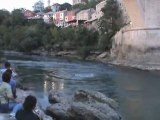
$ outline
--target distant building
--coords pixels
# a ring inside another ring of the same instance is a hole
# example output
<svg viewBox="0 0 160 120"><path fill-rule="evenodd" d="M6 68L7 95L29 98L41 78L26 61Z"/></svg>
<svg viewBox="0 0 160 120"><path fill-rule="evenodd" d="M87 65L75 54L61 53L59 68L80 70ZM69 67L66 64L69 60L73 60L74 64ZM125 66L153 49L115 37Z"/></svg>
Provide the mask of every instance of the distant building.
<svg viewBox="0 0 160 120"><path fill-rule="evenodd" d="M76 11L67 11L67 15L65 17L65 21L67 24L67 26L76 26L77 21L76 18Z"/></svg>
<svg viewBox="0 0 160 120"><path fill-rule="evenodd" d="M73 0L73 5L80 4L85 4L85 0Z"/></svg>
<svg viewBox="0 0 160 120"><path fill-rule="evenodd" d="M89 29L98 29L98 27L97 20L98 20L96 12L92 14L92 18L89 20L84 22L86 27Z"/></svg>
<svg viewBox="0 0 160 120"><path fill-rule="evenodd" d="M34 9L34 11L38 12L42 12L44 9L44 3L40 1L39 1L35 3L33 7Z"/></svg>
<svg viewBox="0 0 160 120"><path fill-rule="evenodd" d="M47 24L53 23L53 17L54 13L52 12L47 12L49 13L44 13L43 19L45 23L49 23Z"/></svg>
<svg viewBox="0 0 160 120"><path fill-rule="evenodd" d="M24 17L27 18L33 17L36 16L36 13L32 11L28 10L25 10L23 13Z"/></svg>
<svg viewBox="0 0 160 120"><path fill-rule="evenodd" d="M56 12L53 16L53 22L54 22L56 26L60 27L64 27L68 24L65 22L65 17L67 14L67 10L63 10L63 11Z"/></svg>
<svg viewBox="0 0 160 120"><path fill-rule="evenodd" d="M60 4L56 3L57 4L53 4L51 7L52 12L55 13L59 11L60 9Z"/></svg>
<svg viewBox="0 0 160 120"><path fill-rule="evenodd" d="M77 20L82 20L86 21L91 19L92 14L96 12L93 8L89 8L91 9L83 10L77 13L77 17L76 15Z"/></svg>
<svg viewBox="0 0 160 120"><path fill-rule="evenodd" d="M102 8L104 8L106 4L106 0L103 1L96 5L96 11L92 14L91 19L90 19L86 21L85 22L86 27L89 29L98 29L97 20L101 18L103 15Z"/></svg>
<svg viewBox="0 0 160 120"><path fill-rule="evenodd" d="M104 8L106 4L106 0L103 1L96 5L96 14L98 15L96 15L99 20L103 15L102 8Z"/></svg>
<svg viewBox="0 0 160 120"><path fill-rule="evenodd" d="M44 22L49 24L50 22L51 24L51 19L46 13L43 17Z"/></svg>
<svg viewBox="0 0 160 120"><path fill-rule="evenodd" d="M74 11L67 11L67 14L65 18L65 21L68 22L75 20L76 20L76 16Z"/></svg>
<svg viewBox="0 0 160 120"><path fill-rule="evenodd" d="M50 5L50 0L48 0L48 8Z"/></svg>

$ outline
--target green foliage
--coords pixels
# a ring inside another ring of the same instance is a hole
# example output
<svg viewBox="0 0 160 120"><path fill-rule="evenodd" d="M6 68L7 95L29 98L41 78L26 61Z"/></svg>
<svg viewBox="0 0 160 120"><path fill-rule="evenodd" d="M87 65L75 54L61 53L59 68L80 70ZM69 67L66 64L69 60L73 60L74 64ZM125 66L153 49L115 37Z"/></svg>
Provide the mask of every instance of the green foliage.
<svg viewBox="0 0 160 120"><path fill-rule="evenodd" d="M0 10L0 24L3 24L5 21L10 15L10 13L8 11Z"/></svg>
<svg viewBox="0 0 160 120"><path fill-rule="evenodd" d="M45 8L44 8L43 12L45 13L53 11L51 9L51 7L47 7Z"/></svg>
<svg viewBox="0 0 160 120"><path fill-rule="evenodd" d="M78 27L75 31L75 39L76 45L75 43L78 52L84 60L90 53L92 51L96 49L96 45L98 44L98 32L93 30L89 30L83 27Z"/></svg>
<svg viewBox="0 0 160 120"><path fill-rule="evenodd" d="M12 22L11 20L13 26L18 25L24 25L25 24L25 20L21 9L16 9L12 11L11 18Z"/></svg>
<svg viewBox="0 0 160 120"><path fill-rule="evenodd" d="M60 10L71 10L72 9L72 5L68 3L64 3L60 5Z"/></svg>
<svg viewBox="0 0 160 120"><path fill-rule="evenodd" d="M118 31L123 27L125 23L123 22L122 13L122 12L117 1L115 0L108 0L106 5L102 10L104 14L104 16L100 19L99 24L100 35L99 42L99 49L103 51L106 50L110 50L112 46L112 38L116 33Z"/></svg>
<svg viewBox="0 0 160 120"><path fill-rule="evenodd" d="M89 55L91 51L95 50L97 47L98 41L98 32L94 30L89 30L86 28L81 26L74 28L70 27L64 28L59 28L54 26L56 25L48 25L46 24L42 21L31 21L25 20L20 9L16 9L10 14L9 12L5 11L0 11L0 22L1 22L0 27L0 49L3 50L12 50L26 52L31 52L34 50L44 50L50 52L54 51L58 51L65 50L63 51L73 50L78 52L80 56L84 59Z"/></svg>

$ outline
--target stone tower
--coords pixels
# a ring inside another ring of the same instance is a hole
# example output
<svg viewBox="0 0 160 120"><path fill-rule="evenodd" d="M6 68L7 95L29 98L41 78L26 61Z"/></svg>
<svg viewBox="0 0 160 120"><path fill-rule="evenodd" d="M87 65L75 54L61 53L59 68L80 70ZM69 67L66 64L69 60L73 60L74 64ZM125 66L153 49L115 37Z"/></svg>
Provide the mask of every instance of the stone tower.
<svg viewBox="0 0 160 120"><path fill-rule="evenodd" d="M48 0L48 6L50 6L50 0Z"/></svg>

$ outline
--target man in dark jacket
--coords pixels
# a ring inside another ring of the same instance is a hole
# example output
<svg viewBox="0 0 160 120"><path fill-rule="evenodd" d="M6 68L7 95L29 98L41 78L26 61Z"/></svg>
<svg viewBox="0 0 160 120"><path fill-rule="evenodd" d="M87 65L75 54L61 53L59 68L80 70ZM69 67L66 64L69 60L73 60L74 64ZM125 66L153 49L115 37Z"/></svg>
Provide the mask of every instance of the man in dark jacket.
<svg viewBox="0 0 160 120"><path fill-rule="evenodd" d="M26 97L24 102L23 105L23 109L18 111L16 114L16 119L19 120L40 120L38 116L34 113L33 112L34 107L35 108L37 101L35 97L30 95Z"/></svg>

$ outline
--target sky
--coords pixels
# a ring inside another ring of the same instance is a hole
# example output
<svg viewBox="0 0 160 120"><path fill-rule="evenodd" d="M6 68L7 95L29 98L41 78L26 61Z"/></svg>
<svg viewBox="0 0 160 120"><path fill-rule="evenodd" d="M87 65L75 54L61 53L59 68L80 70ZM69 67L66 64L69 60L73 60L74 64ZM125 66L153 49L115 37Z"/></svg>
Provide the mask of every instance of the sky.
<svg viewBox="0 0 160 120"><path fill-rule="evenodd" d="M7 9L8 11L12 11L14 9L20 8L24 8L28 9L33 10L32 6L33 6L35 2L39 1L40 0L0 0L0 9ZM56 3L62 3L67 2L71 4L72 4L72 0L50 0L50 2L51 4ZM46 7L47 5L47 1L49 0L41 0L44 1L45 5Z"/></svg>

